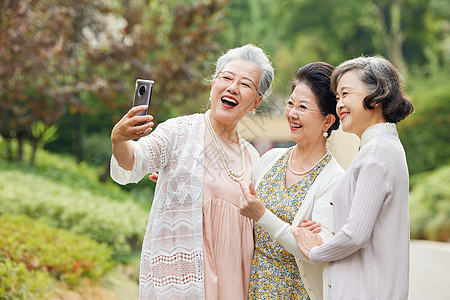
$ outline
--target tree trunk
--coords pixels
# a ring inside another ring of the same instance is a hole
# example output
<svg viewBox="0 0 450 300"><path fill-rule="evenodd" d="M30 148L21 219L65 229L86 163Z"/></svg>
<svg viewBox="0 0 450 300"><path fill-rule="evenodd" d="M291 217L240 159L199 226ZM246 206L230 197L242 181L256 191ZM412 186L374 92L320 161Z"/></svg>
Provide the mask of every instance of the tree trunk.
<svg viewBox="0 0 450 300"><path fill-rule="evenodd" d="M17 136L18 142L17 157L17 161L21 163L24 161L24 146L25 134L23 133L19 133Z"/></svg>
<svg viewBox="0 0 450 300"><path fill-rule="evenodd" d="M75 150L78 163L81 163L79 162L83 161L84 156L82 144L82 116L81 112L77 112L75 116L76 139L76 146L75 144L76 149Z"/></svg>
<svg viewBox="0 0 450 300"><path fill-rule="evenodd" d="M30 164L29 162L30 168L34 168L35 166L35 161L37 149L38 141L34 140L32 140L32 152L30 158Z"/></svg>
<svg viewBox="0 0 450 300"><path fill-rule="evenodd" d="M404 59L402 47L404 40L401 24L402 16L401 12L403 0L394 0L388 4L388 6L378 3L373 3L377 9L378 21L381 28L378 34L378 38L387 57L396 68L406 77L407 69Z"/></svg>
<svg viewBox="0 0 450 300"><path fill-rule="evenodd" d="M3 136L6 141L7 157L8 161L11 161L11 163L14 159L13 151L12 146L12 139L11 137L5 138L7 137Z"/></svg>
<svg viewBox="0 0 450 300"><path fill-rule="evenodd" d="M399 70L406 77L407 69L404 59L402 47L404 39L402 30L401 25L402 15L401 8L402 4L402 0L393 0L390 12L391 16L391 24L390 28L391 32L390 37L391 43L387 47L386 51L390 60Z"/></svg>

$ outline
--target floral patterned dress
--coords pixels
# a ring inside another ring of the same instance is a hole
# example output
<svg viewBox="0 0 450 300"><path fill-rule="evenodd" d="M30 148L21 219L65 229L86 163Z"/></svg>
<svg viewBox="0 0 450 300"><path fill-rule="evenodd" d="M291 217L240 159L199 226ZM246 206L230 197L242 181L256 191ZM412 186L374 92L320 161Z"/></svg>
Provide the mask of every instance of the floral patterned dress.
<svg viewBox="0 0 450 300"><path fill-rule="evenodd" d="M294 256L285 250L283 246L261 227L255 224L255 248L252 265L250 284L249 299L310 299L301 280ZM289 155L292 149L284 154L275 164L273 168L265 175L257 189L257 193L260 198L265 204L266 208L270 210L282 220L291 224L308 190L325 165L332 159L329 153L322 162L301 180L287 188L285 184L286 171Z"/></svg>

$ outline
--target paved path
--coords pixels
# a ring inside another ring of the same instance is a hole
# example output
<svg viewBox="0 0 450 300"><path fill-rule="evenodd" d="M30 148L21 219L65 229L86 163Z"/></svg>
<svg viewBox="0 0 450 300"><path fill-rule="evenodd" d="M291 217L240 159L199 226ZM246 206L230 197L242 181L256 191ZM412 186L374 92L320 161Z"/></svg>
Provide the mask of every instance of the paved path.
<svg viewBox="0 0 450 300"><path fill-rule="evenodd" d="M413 240L411 243L411 252L410 287L409 300L450 300L450 243L434 242L417 240Z"/></svg>

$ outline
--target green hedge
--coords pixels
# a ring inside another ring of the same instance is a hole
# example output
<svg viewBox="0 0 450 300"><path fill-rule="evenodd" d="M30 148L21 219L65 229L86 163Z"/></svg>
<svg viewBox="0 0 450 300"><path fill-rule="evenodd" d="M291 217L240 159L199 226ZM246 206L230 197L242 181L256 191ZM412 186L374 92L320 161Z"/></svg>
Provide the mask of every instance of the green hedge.
<svg viewBox="0 0 450 300"><path fill-rule="evenodd" d="M450 163L450 92L449 77L442 73L442 78L438 80L430 79L417 79L410 82L412 99L415 106L415 112L398 124L399 135L406 152L409 170L411 175L434 170L442 166Z"/></svg>
<svg viewBox="0 0 450 300"><path fill-rule="evenodd" d="M112 180L109 175L109 170L105 164L100 166L85 162L78 163L75 158L68 155L56 154L39 148L36 155L35 168L30 169L27 160L30 155L31 148L26 142L24 146L25 163L21 164L16 162L8 162L7 147L12 147L13 151L17 151L17 141L13 140L8 144L0 138L0 170L19 170L25 173L34 174L48 179L54 181L59 185L64 185L70 188L75 189L89 190L93 195L105 197L118 202L132 201L148 212L151 206L155 184L148 179L144 179L137 184L131 184L124 186L119 185ZM108 149L111 149L109 144Z"/></svg>
<svg viewBox="0 0 450 300"><path fill-rule="evenodd" d="M113 249L116 256L128 255L134 250L140 250L142 243L148 214L131 201L121 202L113 201L106 197L91 193L89 190L74 188L67 186L31 173L27 173L17 170L1 170L0 175L0 214L21 214L43 219L52 226L70 229L76 233L89 235L92 239L109 244Z"/></svg>
<svg viewBox="0 0 450 300"><path fill-rule="evenodd" d="M30 156L31 148L26 142L24 146L24 152L25 160L24 164L7 162L7 150L8 144L4 141L0 143L0 169L15 170L19 170L23 172L38 175L54 181L61 185L65 185L72 188L83 189L88 190L95 195L104 196L119 201L124 201L127 197L127 193L118 185L109 180L106 183L100 182L100 174L105 173L103 167L97 166L84 162L78 163L75 158L68 155L55 154L44 150L38 149L36 155L35 167L33 169L28 166L28 157ZM17 141L13 140L9 145L15 152L17 147Z"/></svg>
<svg viewBox="0 0 450 300"><path fill-rule="evenodd" d="M413 186L410 196L410 210L411 232L411 237L417 239L425 239L439 241L450 241L450 164L433 172L426 174L419 174L411 179Z"/></svg>
<svg viewBox="0 0 450 300"><path fill-rule="evenodd" d="M94 280L98 279L106 273L113 265L111 258L111 254L112 250L105 244L100 244L92 240L88 236L78 235L69 231L52 227L41 221L35 220L27 216L22 216L0 215L0 222L1 226L0 235L0 251L5 259L24 264L28 270L37 270L47 273L56 279L64 282L70 285L76 285L80 283L83 276Z"/></svg>
<svg viewBox="0 0 450 300"><path fill-rule="evenodd" d="M24 263L16 262L9 259L0 258L0 299L11 300L26 300L39 299L43 300L50 299L52 295L53 279L48 273L36 270L29 271Z"/></svg>

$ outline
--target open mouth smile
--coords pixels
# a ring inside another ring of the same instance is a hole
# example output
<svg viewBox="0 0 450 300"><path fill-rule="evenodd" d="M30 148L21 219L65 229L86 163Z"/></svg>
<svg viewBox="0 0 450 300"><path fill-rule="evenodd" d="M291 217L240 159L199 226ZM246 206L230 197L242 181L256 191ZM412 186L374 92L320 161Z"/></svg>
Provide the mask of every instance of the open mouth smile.
<svg viewBox="0 0 450 300"><path fill-rule="evenodd" d="M347 117L350 113L348 112L342 112L344 113L340 113L340 117L341 121Z"/></svg>
<svg viewBox="0 0 450 300"><path fill-rule="evenodd" d="M230 97L225 96L221 98L221 101L224 106L229 107L234 107L238 105L238 102L234 99Z"/></svg>
<svg viewBox="0 0 450 300"><path fill-rule="evenodd" d="M303 127L302 125L294 123L293 124L291 121L290 126L291 131L295 131Z"/></svg>

